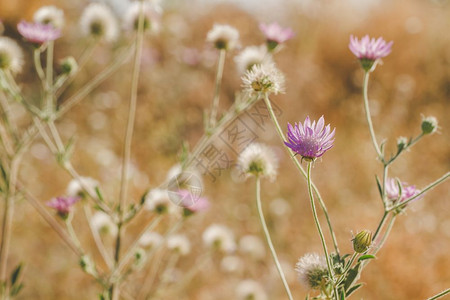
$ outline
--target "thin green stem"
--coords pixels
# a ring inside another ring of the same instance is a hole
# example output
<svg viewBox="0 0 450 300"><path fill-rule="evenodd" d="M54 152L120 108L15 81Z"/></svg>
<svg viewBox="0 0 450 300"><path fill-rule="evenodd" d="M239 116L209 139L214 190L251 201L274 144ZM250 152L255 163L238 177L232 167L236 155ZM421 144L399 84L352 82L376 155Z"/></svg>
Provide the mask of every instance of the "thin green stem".
<svg viewBox="0 0 450 300"><path fill-rule="evenodd" d="M384 161L384 159L377 142L376 139L375 134L372 123L370 113L368 95L368 90L369 72L365 72L364 77L363 93L364 103L365 112L368 125L372 140L372 142L378 157L380 161Z"/></svg>
<svg viewBox="0 0 450 300"><path fill-rule="evenodd" d="M383 167L382 191L382 195L381 195L384 209L385 211L387 206L386 191L386 185L388 174L388 164L384 164Z"/></svg>
<svg viewBox="0 0 450 300"><path fill-rule="evenodd" d="M42 82L45 83L45 74L43 70L40 57L41 53L41 49L39 48L35 48L33 54L35 68L38 75Z"/></svg>
<svg viewBox="0 0 450 300"><path fill-rule="evenodd" d="M373 254L375 254L382 248L388 237L392 229L395 222L396 216L394 215L393 214L391 218L389 221L388 225L384 234L380 241L376 246L374 250Z"/></svg>
<svg viewBox="0 0 450 300"><path fill-rule="evenodd" d="M313 162L309 162L307 168L307 180L308 190L314 221L320 237L324 252L326 259L330 280L332 284L335 291L335 296L337 299L338 295L334 280L334 275L332 267L330 261L330 259L327 247L325 240L319 220L317 214L315 206L313 192L312 193L311 174L311 169Z"/></svg>
<svg viewBox="0 0 450 300"><path fill-rule="evenodd" d="M324 213L333 243L335 251L339 256L339 250L337 241L326 206L317 188L312 181L312 186L315 193L318 199L320 205ZM273 110L270 100L267 95L264 95L264 100L272 120L276 128L277 133L283 144L283 146L286 141L284 135L277 118ZM307 174L294 154L290 148L285 147L289 154L289 155L297 168L306 180Z"/></svg>
<svg viewBox="0 0 450 300"><path fill-rule="evenodd" d="M46 76L46 83L45 87L46 95L46 108L49 115L53 112L53 57L54 43L53 41L49 41L47 47L47 55Z"/></svg>
<svg viewBox="0 0 450 300"><path fill-rule="evenodd" d="M98 231L95 229L90 221L92 218L92 214L90 209L88 205L87 204L83 205L85 216L88 222L90 230L97 248L101 255L109 270L112 270L113 266L113 261L111 257L107 251L103 242L102 241Z"/></svg>
<svg viewBox="0 0 450 300"><path fill-rule="evenodd" d="M372 241L375 241L376 238L381 231L381 230L385 223L387 217L389 213L390 212L385 211L379 224L372 238Z"/></svg>
<svg viewBox="0 0 450 300"><path fill-rule="evenodd" d="M271 240L269 231L266 224L262 208L260 190L261 190L260 183L260 178L256 176L256 201L258 212L259 217L264 234L271 253L277 269L289 299L293 300L293 298L287 282L276 253L275 249Z"/></svg>
<svg viewBox="0 0 450 300"><path fill-rule="evenodd" d="M442 297L450 293L450 288L448 289L447 289L427 299L428 300L434 300Z"/></svg>
<svg viewBox="0 0 450 300"><path fill-rule="evenodd" d="M217 68L215 83L215 88L212 107L210 117L209 124L208 128L212 128L215 127L216 120L217 116L217 112L219 107L220 93L222 79L225 61L226 54L226 50L225 49L221 49L219 53L218 67Z"/></svg>
<svg viewBox="0 0 450 300"><path fill-rule="evenodd" d="M447 180L450 175L450 172L448 172L435 181L431 183L420 191L419 193L412 197L404 201L399 203L388 209L388 211L392 211L405 206L406 205L410 202L416 199L421 196L426 192L434 188L438 185L446 180Z"/></svg>
<svg viewBox="0 0 450 300"><path fill-rule="evenodd" d="M65 221L66 227L70 237L78 249L80 253L84 253L83 249L79 240L76 234L71 222L72 221L73 213L72 215L71 213Z"/></svg>

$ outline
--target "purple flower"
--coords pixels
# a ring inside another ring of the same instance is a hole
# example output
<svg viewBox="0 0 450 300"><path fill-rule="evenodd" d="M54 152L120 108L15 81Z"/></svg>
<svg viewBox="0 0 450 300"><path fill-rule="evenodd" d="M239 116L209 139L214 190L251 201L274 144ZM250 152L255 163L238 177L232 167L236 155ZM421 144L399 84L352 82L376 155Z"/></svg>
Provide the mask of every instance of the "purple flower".
<svg viewBox="0 0 450 300"><path fill-rule="evenodd" d="M413 185L409 185L405 182L402 182L401 185L402 188L401 195L399 195L400 193L399 187L397 182L398 181L393 178L387 178L385 187L388 200L395 202L399 199L398 203L394 203L396 204L401 203L416 195L421 192Z"/></svg>
<svg viewBox="0 0 450 300"><path fill-rule="evenodd" d="M180 197L180 202L179 200L180 205L184 208L184 212L186 216L190 215L196 212L199 212L207 210L209 208L210 204L207 198L203 197L199 195L192 193L188 190L184 189L181 189L177 191L178 196Z"/></svg>
<svg viewBox="0 0 450 300"><path fill-rule="evenodd" d="M334 140L333 138L335 134L335 128L331 133L329 124L324 128L324 119L322 115L318 122L315 121L311 123L309 116L307 116L303 124L301 122L295 123L295 127L288 123L288 133L287 131L288 141L284 143L294 152L301 155L303 160L304 159L308 161L313 161L317 158L322 156L326 151L332 148Z"/></svg>
<svg viewBox="0 0 450 300"><path fill-rule="evenodd" d="M70 213L72 206L81 198L77 197L55 197L57 198L53 198L48 202L46 203L48 207L54 208L61 217L65 218Z"/></svg>
<svg viewBox="0 0 450 300"><path fill-rule="evenodd" d="M281 27L278 23L274 22L270 24L268 24L260 23L259 27L266 37L269 49L269 50L273 50L279 44L281 44L292 38L295 35L291 28L285 28Z"/></svg>
<svg viewBox="0 0 450 300"><path fill-rule="evenodd" d="M354 55L359 59L364 70L367 71L371 70L375 62L380 59L390 54L393 41L390 41L388 44L381 36L377 39L371 38L367 35L366 35L360 40L352 35L351 34L350 39L349 48Z"/></svg>
<svg viewBox="0 0 450 300"><path fill-rule="evenodd" d="M55 29L52 25L48 24L34 23L29 23L22 20L17 26L19 33L27 40L32 43L41 44L46 42L55 40L61 36L61 32L60 29Z"/></svg>

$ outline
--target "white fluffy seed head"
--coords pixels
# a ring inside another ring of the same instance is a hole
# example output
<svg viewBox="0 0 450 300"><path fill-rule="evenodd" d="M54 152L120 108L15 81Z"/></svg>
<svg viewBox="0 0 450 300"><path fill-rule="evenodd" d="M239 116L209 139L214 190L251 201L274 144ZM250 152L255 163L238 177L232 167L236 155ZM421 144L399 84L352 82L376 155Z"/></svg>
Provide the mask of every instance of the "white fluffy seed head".
<svg viewBox="0 0 450 300"><path fill-rule="evenodd" d="M261 239L259 237L252 235L246 235L242 237L241 238L239 242L239 250L244 254L248 255L253 258L259 260L261 260L265 258L266 252L265 246Z"/></svg>
<svg viewBox="0 0 450 300"><path fill-rule="evenodd" d="M24 63L22 50L18 44L13 40L7 37L0 37L0 69L7 71L9 71L14 74L19 73L22 69Z"/></svg>
<svg viewBox="0 0 450 300"><path fill-rule="evenodd" d="M148 250L153 249L154 249L162 244L164 239L163 238L159 233L155 232L145 232L141 237L138 242L139 246L140 246Z"/></svg>
<svg viewBox="0 0 450 300"><path fill-rule="evenodd" d="M266 293L262 285L254 280L247 279L242 281L241 281L236 288L236 295L238 300L249 300L247 299L256 300L267 300L268 298Z"/></svg>
<svg viewBox="0 0 450 300"><path fill-rule="evenodd" d="M274 180L277 174L278 162L277 158L274 152L268 147L262 144L253 143L248 146L244 150L238 157L238 164L243 172L248 176L252 175L262 177L266 177L270 179L270 180Z"/></svg>
<svg viewBox="0 0 450 300"><path fill-rule="evenodd" d="M151 3L147 2L143 2L142 5L143 14L144 22L144 31L153 33L157 33L160 28L160 16L157 12L155 7ZM125 14L123 20L123 25L126 30L138 30L139 19L141 8L141 2L132 2Z"/></svg>
<svg viewBox="0 0 450 300"><path fill-rule="evenodd" d="M64 11L54 6L43 6L36 11L33 16L33 20L38 23L45 24L50 24L54 27L58 29L62 29L64 25L65 20L64 17Z"/></svg>
<svg viewBox="0 0 450 300"><path fill-rule="evenodd" d="M81 30L84 35L88 36L92 36L96 38L103 39L108 42L116 41L119 32L118 28L118 24L115 16L110 8L104 4L100 3L90 3L84 10L81 16L80 21Z"/></svg>
<svg viewBox="0 0 450 300"><path fill-rule="evenodd" d="M267 52L267 48L264 44L260 46L251 46L244 48L234 59L238 70L242 75L246 70L251 70L253 66L258 65L265 64L269 64L273 63L272 56Z"/></svg>
<svg viewBox="0 0 450 300"><path fill-rule="evenodd" d="M276 67L273 63L268 63L266 64L254 65L251 69L246 71L242 78L242 86L245 92L251 95L263 93L264 94L276 94L284 92L284 87L285 81L284 76Z"/></svg>
<svg viewBox="0 0 450 300"><path fill-rule="evenodd" d="M174 206L173 208L174 204L170 201L168 194L168 191L163 189L156 188L151 190L150 190L145 197L145 208L150 211L154 212L158 214L162 214L169 213L173 212Z"/></svg>
<svg viewBox="0 0 450 300"><path fill-rule="evenodd" d="M213 28L208 32L206 40L214 45L215 48L219 49L228 50L232 50L239 45L239 33L237 29L229 25L218 24L214 24Z"/></svg>
<svg viewBox="0 0 450 300"><path fill-rule="evenodd" d="M327 268L327 264L325 258L320 256L316 253L308 253L300 258L296 265L295 270L297 272L299 281L307 287L314 289L319 289L326 281L326 277L328 274Z"/></svg>
<svg viewBox="0 0 450 300"><path fill-rule="evenodd" d="M227 227L222 225L217 224L213 224L204 231L202 236L205 246L227 253L235 252L236 248L236 245L233 232Z"/></svg>
<svg viewBox="0 0 450 300"><path fill-rule="evenodd" d="M90 221L92 228L102 234L108 234L114 237L117 236L118 230L116 225L108 214L104 213L105 212L97 211L92 217Z"/></svg>
<svg viewBox="0 0 450 300"><path fill-rule="evenodd" d="M191 249L191 245L189 240L185 235L177 234L176 235L172 235L167 238L167 248L183 256L189 254Z"/></svg>
<svg viewBox="0 0 450 300"><path fill-rule="evenodd" d="M67 196L76 197L82 197L86 196L86 192L85 189L87 190L89 194L94 195L96 195L96 188L99 187L99 182L96 180L92 178L88 177L80 177L79 180L75 179L72 179L69 184L66 190L66 192Z"/></svg>

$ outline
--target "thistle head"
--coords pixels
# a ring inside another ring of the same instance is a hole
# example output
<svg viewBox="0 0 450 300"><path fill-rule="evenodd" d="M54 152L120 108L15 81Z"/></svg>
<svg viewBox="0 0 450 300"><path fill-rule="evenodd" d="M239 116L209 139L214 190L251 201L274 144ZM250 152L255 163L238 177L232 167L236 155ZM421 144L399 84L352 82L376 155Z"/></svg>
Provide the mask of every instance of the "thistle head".
<svg viewBox="0 0 450 300"><path fill-rule="evenodd" d="M351 34L350 39L349 48L354 55L359 59L361 65L365 72L373 71L377 63L380 59L385 57L390 54L393 41L387 43L381 36L377 39L371 38L367 35L366 35L360 40L352 35Z"/></svg>

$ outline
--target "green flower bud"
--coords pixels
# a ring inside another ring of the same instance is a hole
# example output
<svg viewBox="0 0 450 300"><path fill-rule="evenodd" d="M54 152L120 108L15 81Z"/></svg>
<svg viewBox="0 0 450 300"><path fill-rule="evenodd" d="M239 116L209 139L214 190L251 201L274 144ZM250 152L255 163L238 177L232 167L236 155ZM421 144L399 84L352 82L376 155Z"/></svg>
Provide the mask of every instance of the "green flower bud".
<svg viewBox="0 0 450 300"><path fill-rule="evenodd" d="M75 59L71 56L70 56L61 60L60 64L61 70L62 73L65 74L70 75L74 73L78 70L78 65Z"/></svg>
<svg viewBox="0 0 450 300"><path fill-rule="evenodd" d="M424 118L423 117L421 127L423 134L430 134L434 133L437 129L438 126L438 122L436 118L432 116Z"/></svg>
<svg viewBox="0 0 450 300"><path fill-rule="evenodd" d="M364 253L370 246L372 242L372 233L368 230L364 230L360 232L353 238L353 247L355 252L360 253Z"/></svg>
<svg viewBox="0 0 450 300"><path fill-rule="evenodd" d="M398 152L400 152L405 149L408 144L408 139L405 137L399 137L397 140L397 148Z"/></svg>

